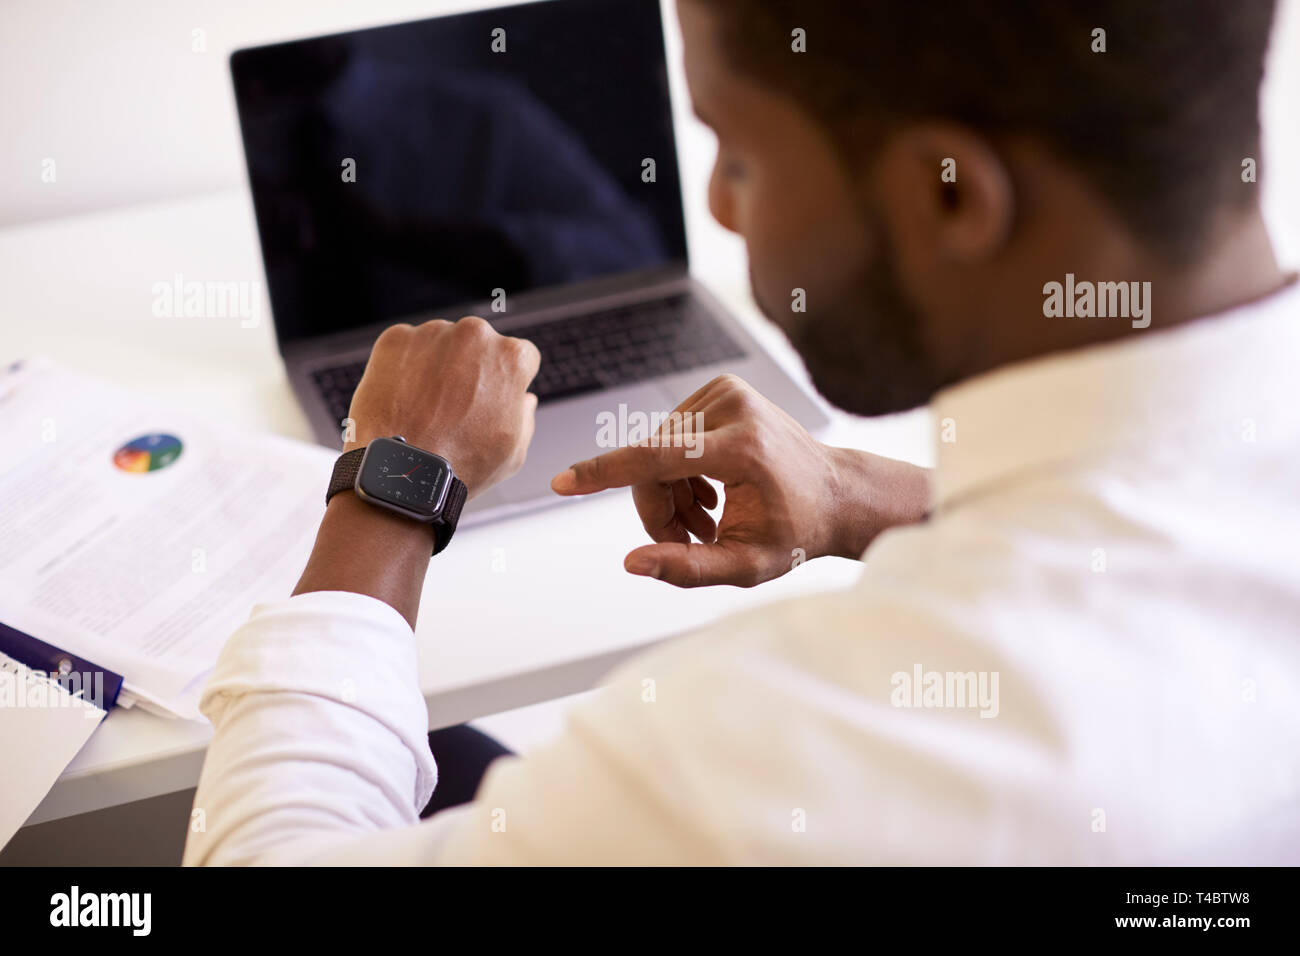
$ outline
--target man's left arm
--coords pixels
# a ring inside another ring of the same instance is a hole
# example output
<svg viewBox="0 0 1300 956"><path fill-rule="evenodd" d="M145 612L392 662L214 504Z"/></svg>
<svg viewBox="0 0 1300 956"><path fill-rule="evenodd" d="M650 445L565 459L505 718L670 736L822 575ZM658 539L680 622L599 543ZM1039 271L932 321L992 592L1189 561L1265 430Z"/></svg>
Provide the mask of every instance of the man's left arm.
<svg viewBox="0 0 1300 956"><path fill-rule="evenodd" d="M436 768L427 746L427 710L420 690L413 630L434 541L432 528L369 505L347 491L330 500L306 569L291 599L259 608L227 644L204 691L201 707L215 727L196 798L185 863L287 862L348 836L415 823L436 784ZM350 410L358 438L345 448L362 447L374 438L402 434L410 444L447 458L472 497L520 468L532 433L536 398L526 391L541 358L527 341L500 336L481 318L390 327L377 341Z"/></svg>

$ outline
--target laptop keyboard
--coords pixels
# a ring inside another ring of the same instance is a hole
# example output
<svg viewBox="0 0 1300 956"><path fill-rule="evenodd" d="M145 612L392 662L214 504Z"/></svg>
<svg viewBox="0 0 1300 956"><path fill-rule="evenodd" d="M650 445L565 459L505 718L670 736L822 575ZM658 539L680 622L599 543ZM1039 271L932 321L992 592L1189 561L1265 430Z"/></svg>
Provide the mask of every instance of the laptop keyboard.
<svg viewBox="0 0 1300 956"><path fill-rule="evenodd" d="M521 330L519 336L532 340L541 353L541 367L530 388L542 402L638 382L726 360L743 357L744 352L690 294L683 293L671 297L542 323ZM313 378L335 421L342 421L347 415L353 393L365 368L365 359L313 371Z"/></svg>

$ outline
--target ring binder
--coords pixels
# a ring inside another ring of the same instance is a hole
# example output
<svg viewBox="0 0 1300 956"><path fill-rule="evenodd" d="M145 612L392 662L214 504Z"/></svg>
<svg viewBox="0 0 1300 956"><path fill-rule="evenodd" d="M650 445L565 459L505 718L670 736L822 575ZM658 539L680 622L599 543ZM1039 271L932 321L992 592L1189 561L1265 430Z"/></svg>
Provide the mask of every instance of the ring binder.
<svg viewBox="0 0 1300 956"><path fill-rule="evenodd" d="M69 653L0 622L0 653L8 657L32 671L47 675L67 690L106 711L116 703L122 687L123 677L85 659Z"/></svg>

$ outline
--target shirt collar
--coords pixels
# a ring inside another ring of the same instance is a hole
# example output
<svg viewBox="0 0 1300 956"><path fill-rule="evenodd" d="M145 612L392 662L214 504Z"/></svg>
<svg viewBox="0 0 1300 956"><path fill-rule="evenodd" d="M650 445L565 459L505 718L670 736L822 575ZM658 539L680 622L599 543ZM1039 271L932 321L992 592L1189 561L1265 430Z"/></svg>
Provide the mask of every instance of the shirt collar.
<svg viewBox="0 0 1300 956"><path fill-rule="evenodd" d="M1162 443L1240 442L1300 433L1300 401L1296 384L1300 371L1300 283L1295 281L1264 299L1166 330L1134 330L1132 337L1008 365L939 391L932 402L936 465L932 482L934 510L941 511L1021 473L1097 460L1126 449L1150 449Z"/></svg>

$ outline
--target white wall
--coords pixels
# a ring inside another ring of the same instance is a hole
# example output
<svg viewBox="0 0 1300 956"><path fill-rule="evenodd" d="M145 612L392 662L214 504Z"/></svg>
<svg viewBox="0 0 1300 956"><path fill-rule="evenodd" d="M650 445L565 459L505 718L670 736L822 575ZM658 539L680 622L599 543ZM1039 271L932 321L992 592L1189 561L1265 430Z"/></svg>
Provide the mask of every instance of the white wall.
<svg viewBox="0 0 1300 956"><path fill-rule="evenodd" d="M0 175L0 225L228 187L243 182L243 158L226 60L239 47L494 5L487 2L438 0L159 0L0 0ZM41 182L41 164L46 157L56 161L57 183ZM192 49L195 29L204 31L205 53Z"/></svg>
<svg viewBox="0 0 1300 956"><path fill-rule="evenodd" d="M242 155L227 72L227 54L240 46L491 5L477 0L370 0L364 3L327 0L0 0L0 226L116 205L177 196L237 185L243 181ZM1300 0L1284 0L1264 99L1266 140L1263 160L1265 203L1286 259L1300 262L1300 12ZM695 148L710 136L686 113L673 3L666 5L684 155L692 156L685 171L691 233L704 228L703 184L709 150ZM41 182L41 163L46 157L56 160L57 183ZM192 51L192 30L205 30L206 52Z"/></svg>
<svg viewBox="0 0 1300 956"><path fill-rule="evenodd" d="M1281 258L1292 265L1300 265L1300 94L1300 0L1282 0L1275 30L1262 99L1264 134L1264 164L1267 171L1263 181L1265 210L1271 224Z"/></svg>

